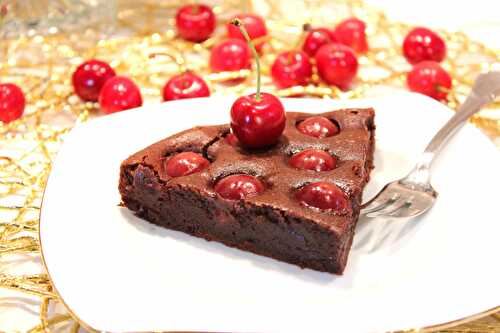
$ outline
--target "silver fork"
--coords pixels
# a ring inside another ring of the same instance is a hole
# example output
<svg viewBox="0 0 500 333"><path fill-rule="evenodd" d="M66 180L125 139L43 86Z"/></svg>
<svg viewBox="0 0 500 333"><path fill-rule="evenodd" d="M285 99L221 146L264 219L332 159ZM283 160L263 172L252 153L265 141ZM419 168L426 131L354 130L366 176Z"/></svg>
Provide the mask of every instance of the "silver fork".
<svg viewBox="0 0 500 333"><path fill-rule="evenodd" d="M470 117L476 113L485 105L492 102L500 93L500 72L489 72L478 76L470 93L464 102L450 120L440 129L427 146L417 163L410 173L405 177L387 184L374 198L363 204L361 213L369 217L377 217L382 216L402 218L420 215L430 209L439 195L430 184L430 168L435 157L444 145L467 121Z"/></svg>

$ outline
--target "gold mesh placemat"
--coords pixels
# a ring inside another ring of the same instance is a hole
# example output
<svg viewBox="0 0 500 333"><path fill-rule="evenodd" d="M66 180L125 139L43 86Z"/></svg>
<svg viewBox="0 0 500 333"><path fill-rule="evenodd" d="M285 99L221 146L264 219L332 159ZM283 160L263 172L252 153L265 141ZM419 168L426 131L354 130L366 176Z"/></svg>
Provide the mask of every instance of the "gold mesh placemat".
<svg viewBox="0 0 500 333"><path fill-rule="evenodd" d="M191 44L176 38L173 29L173 17L178 1L149 2L119 1L117 30L122 37L109 38L102 35L102 27L95 27L84 32L25 37L4 41L0 46L0 79L20 84L26 94L28 106L24 117L7 125L0 125L0 259L15 258L26 255L36 259L39 255L38 217L42 195L53 159L66 133L77 123L99 115L98 106L92 103L83 103L73 93L69 74L85 59L96 57L109 62L117 72L128 75L138 83L148 103L159 101L160 90L166 79L185 65L202 74L209 83L214 95L245 92L254 87L254 74L247 70L214 74L208 73L207 62L210 47L223 38L224 32L218 30L214 37L201 44ZM382 12L369 7L359 1L305 1L298 10L303 16L300 22L285 15L286 2L267 0L267 22L271 35L263 57L265 89L283 96L302 94L323 98L355 98L377 94L373 87L402 88L405 84L405 73L410 68L401 56L400 47L403 37L411 27L405 24L390 21ZM371 48L367 55L360 57L361 70L355 88L346 92L324 85L315 77L314 84L277 91L273 88L269 75L269 67L278 52L291 47L300 36L302 23L333 26L336 22L352 14L368 22L368 32ZM448 104L454 109L467 94L476 75L480 72L495 69L500 70L500 53L470 39L462 33L438 31L447 41L448 55L443 65L453 75L454 85ZM40 323L30 332L65 331L78 331L82 323L77 323L67 311L54 309L60 301L46 274L21 275L12 273L7 269L0 269L0 287L40 297L39 313ZM435 331L454 333L473 333L500 332L500 312L480 319L476 316L459 321L429 328L418 328L414 332ZM493 138L500 137L500 103L496 102L490 110L474 117L471 121ZM221 26L236 11L253 11L252 1L233 0L213 3ZM245 78L244 82L228 87L219 83L236 78ZM333 7L332 11L324 10L329 6Z"/></svg>

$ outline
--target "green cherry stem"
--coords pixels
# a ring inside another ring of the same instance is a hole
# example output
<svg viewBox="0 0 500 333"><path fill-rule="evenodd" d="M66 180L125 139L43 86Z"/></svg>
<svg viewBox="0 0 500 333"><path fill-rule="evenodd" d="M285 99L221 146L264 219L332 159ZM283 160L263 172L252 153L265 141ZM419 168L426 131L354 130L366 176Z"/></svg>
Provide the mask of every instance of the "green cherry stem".
<svg viewBox="0 0 500 333"><path fill-rule="evenodd" d="M239 29L243 35L251 50L255 59L257 72L257 87L255 97L256 102L261 100L260 88L261 90L261 74L259 57L254 45L253 44L243 24L240 20L236 18L231 21L232 22L230 23L239 28Z"/></svg>

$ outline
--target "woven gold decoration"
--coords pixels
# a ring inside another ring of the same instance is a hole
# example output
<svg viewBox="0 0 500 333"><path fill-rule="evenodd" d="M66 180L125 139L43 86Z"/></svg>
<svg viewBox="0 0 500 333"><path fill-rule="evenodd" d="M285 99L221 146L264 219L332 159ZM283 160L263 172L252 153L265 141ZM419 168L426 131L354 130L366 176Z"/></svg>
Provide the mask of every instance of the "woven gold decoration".
<svg viewBox="0 0 500 333"><path fill-rule="evenodd" d="M173 19L178 1L148 2L119 2L117 29L128 37L104 38L93 29L78 34L38 35L3 41L0 45L0 77L3 82L12 82L21 86L26 94L28 106L22 118L7 125L0 125L0 243L0 259L21 254L39 256L38 221L40 203L53 158L66 134L74 124L99 115L98 105L81 102L73 93L70 73L85 59L98 58L109 62L118 73L131 77L140 87L148 103L158 102L161 88L169 76L185 68L198 72L209 82L213 95L240 94L254 87L254 74L248 70L214 74L208 72L207 63L210 48L225 36L223 24L237 11L253 11L252 1L225 1L213 8L221 25L212 38L200 44L194 44L178 39L173 28ZM406 73L410 68L401 54L402 39L411 27L405 24L389 21L383 12L369 7L360 1L338 1L334 3L324 0L299 2L302 7L294 11L303 14L301 18L289 18L276 1L268 0L266 19L270 32L262 59L264 69L263 90L272 91L281 96L302 95L324 98L355 98L377 94L377 89L400 89L405 87ZM269 67L278 52L291 48L300 37L302 24L332 26L338 21L353 14L368 23L369 52L359 58L361 68L354 89L343 91L320 82L316 76L311 85L276 91L269 77ZM478 73L495 69L500 70L500 53L470 39L463 34L438 31L447 42L448 54L443 65L454 77L448 105L453 109L463 101ZM59 300L46 274L11 276L0 270L0 286L40 297L40 323L29 332L44 332L60 329L76 332L80 325L68 314L55 313L51 309ZM500 316L495 314L483 319L440 331L451 333L477 332L500 332ZM488 113L480 113L471 121L493 137L500 136L500 103L497 102ZM236 85L220 84L236 78L244 79ZM415 331L440 330L440 326ZM296 4L287 1L287 6Z"/></svg>

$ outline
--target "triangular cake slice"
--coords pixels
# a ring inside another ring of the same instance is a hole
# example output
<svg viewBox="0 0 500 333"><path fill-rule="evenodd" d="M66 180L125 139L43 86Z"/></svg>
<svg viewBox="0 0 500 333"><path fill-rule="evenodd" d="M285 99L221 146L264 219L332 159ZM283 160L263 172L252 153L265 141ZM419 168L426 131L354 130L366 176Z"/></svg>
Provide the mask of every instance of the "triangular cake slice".
<svg viewBox="0 0 500 333"><path fill-rule="evenodd" d="M360 209L362 192L373 166L374 136L374 111L370 109L345 109L315 115L303 113L288 112L286 127L278 143L269 149L257 151L250 151L240 146L227 125L192 128L158 142L131 156L122 163L121 167L119 188L124 205L146 220L163 227L184 232L199 237L307 268L339 274L344 271ZM299 200L297 194L306 185L324 182L334 184L344 194L347 205L336 210L313 207ZM226 177L238 174L250 175L258 179L264 188L257 194L238 200L226 199L215 190L217 184ZM323 150L336 159L335 169L324 171L298 169L289 163L293 155L309 149ZM195 152L208 161L202 168L188 175L172 177L168 170L169 161L182 152ZM298 129L303 121L314 116L321 116L328 119L339 128L339 133L328 137L318 137L307 135Z"/></svg>

